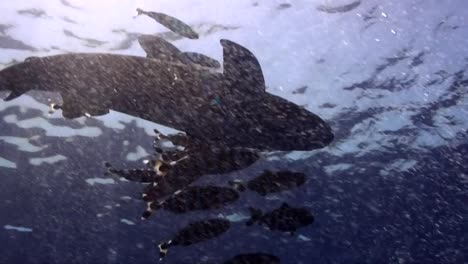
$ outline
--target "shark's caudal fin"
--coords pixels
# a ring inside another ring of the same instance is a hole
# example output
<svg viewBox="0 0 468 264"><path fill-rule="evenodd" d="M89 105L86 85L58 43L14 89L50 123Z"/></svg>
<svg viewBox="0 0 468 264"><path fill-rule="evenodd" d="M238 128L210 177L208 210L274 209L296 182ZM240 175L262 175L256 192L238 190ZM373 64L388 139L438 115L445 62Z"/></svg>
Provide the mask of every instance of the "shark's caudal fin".
<svg viewBox="0 0 468 264"><path fill-rule="evenodd" d="M249 209L251 216L251 217L246 223L247 226L251 226L252 225L256 222L261 218L263 214L261 210L259 209L254 208L252 207L247 208Z"/></svg>
<svg viewBox="0 0 468 264"><path fill-rule="evenodd" d="M244 47L230 40L222 39L220 42L223 48L223 60L224 76L231 89L237 90L241 90L241 92L259 93L265 92L265 80L259 63L254 54Z"/></svg>

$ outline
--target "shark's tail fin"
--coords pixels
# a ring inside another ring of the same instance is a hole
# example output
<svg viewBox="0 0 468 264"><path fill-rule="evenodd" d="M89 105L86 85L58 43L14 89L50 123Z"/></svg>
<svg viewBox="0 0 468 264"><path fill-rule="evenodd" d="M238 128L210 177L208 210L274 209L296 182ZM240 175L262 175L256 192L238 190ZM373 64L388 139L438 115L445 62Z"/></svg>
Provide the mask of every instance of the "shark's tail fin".
<svg viewBox="0 0 468 264"><path fill-rule="evenodd" d="M251 216L251 217L246 223L247 226L251 226L252 225L256 222L261 218L263 214L261 210L259 209L254 208L252 207L247 208L249 209Z"/></svg>
<svg viewBox="0 0 468 264"><path fill-rule="evenodd" d="M159 260L161 261L167 254L168 250L172 243L172 240L167 240L169 241L163 241L162 243L158 244L159 252L160 256Z"/></svg>

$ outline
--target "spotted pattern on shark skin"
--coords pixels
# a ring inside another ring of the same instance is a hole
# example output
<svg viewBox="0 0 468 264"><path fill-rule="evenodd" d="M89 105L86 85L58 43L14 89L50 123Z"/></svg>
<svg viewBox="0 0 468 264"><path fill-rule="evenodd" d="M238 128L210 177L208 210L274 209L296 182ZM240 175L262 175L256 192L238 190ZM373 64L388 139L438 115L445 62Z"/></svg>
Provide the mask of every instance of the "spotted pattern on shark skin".
<svg viewBox="0 0 468 264"><path fill-rule="evenodd" d="M65 118L74 118L87 115L93 116L106 114L111 109L183 131L190 137L213 146L220 145L232 148L255 148L261 150L309 150L325 147L333 140L333 134L329 125L314 114L284 99L267 93L260 65L253 54L239 44L226 40L220 40L223 47L223 74L196 68L191 65L181 65L161 60L155 60L134 56L107 54L69 54L44 57L21 63L6 68L0 72L0 89L11 90L10 95L4 100L11 100L32 89L59 92L63 98L62 113ZM212 105L212 98L220 98L222 105Z"/></svg>

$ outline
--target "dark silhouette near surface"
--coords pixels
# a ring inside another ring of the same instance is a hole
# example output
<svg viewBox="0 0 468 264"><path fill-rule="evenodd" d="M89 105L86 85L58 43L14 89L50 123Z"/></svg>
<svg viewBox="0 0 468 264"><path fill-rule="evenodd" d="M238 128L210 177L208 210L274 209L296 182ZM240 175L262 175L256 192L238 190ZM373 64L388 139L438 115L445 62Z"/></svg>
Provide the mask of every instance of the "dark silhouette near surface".
<svg viewBox="0 0 468 264"><path fill-rule="evenodd" d="M234 257L224 262L223 264L280 264L280 259L276 256L270 254L262 253L250 253L246 254L241 254Z"/></svg>
<svg viewBox="0 0 468 264"><path fill-rule="evenodd" d="M361 5L361 0L359 0L345 5L337 6L331 6L321 5L317 7L317 10L328 13L343 13L348 12L356 8Z"/></svg>
<svg viewBox="0 0 468 264"><path fill-rule="evenodd" d="M179 231L176 234L171 240L166 241L159 244L158 247L160 251L160 260L165 257L169 248L173 246L189 246L198 243L213 239L221 235L227 231L230 227L230 223L228 220L220 219L207 219L209 220L204 220L190 223L190 224Z"/></svg>
<svg viewBox="0 0 468 264"><path fill-rule="evenodd" d="M328 124L314 114L284 99L267 93L260 65L252 53L238 44L227 40L222 40L224 59L224 73L214 73L189 65L133 56L106 54L69 54L38 58L34 57L0 71L0 89L12 91L5 100L11 100L30 90L43 90L59 92L64 103L55 105L56 109L61 109L64 117L97 116L107 114L110 109L131 115L180 130L185 131L187 135L208 145L249 148L264 150L310 150L327 146L333 139L333 134Z"/></svg>
<svg viewBox="0 0 468 264"><path fill-rule="evenodd" d="M275 193L288 190L303 185L305 182L305 175L302 173L287 171L286 170L275 172L266 170L257 177L247 182L247 184L244 184L242 181L230 181L229 183L233 186L239 191L243 191L247 188L244 186L246 185L248 189L254 191L263 196L271 193Z"/></svg>
<svg viewBox="0 0 468 264"><path fill-rule="evenodd" d="M199 37L197 33L188 25L180 20L166 14L157 12L149 11L145 11L139 8L137 8L137 10L138 16L143 14L148 16L152 18L159 23L173 32L190 39L198 39Z"/></svg>
<svg viewBox="0 0 468 264"><path fill-rule="evenodd" d="M286 203L283 203L280 207L270 212L263 214L261 210L253 208L249 208L252 216L250 220L246 222L246 225L250 226L255 223L262 224L266 225L271 231L277 230L283 232L290 232L292 235L298 228L304 227L313 223L314 219L313 215L305 208L295 208L290 206Z"/></svg>

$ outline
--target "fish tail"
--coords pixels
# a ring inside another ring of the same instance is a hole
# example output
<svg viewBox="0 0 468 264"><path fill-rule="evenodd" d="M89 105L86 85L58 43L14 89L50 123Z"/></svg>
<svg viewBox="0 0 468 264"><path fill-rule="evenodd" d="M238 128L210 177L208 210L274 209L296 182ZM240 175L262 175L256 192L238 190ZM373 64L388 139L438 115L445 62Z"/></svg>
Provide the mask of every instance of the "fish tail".
<svg viewBox="0 0 468 264"><path fill-rule="evenodd" d="M162 206L158 203L151 201L152 202L147 202L147 207L145 211L143 213L141 217L142 220L145 220L149 218L153 213L155 211L161 207Z"/></svg>
<svg viewBox="0 0 468 264"><path fill-rule="evenodd" d="M251 216L251 217L246 223L247 226L251 226L252 225L260 219L262 215L262 211L259 209L254 208L252 207L247 208L249 209Z"/></svg>
<svg viewBox="0 0 468 264"><path fill-rule="evenodd" d="M159 260L161 261L167 254L168 250L172 243L172 240L167 240L169 241L163 241L162 243L158 244L159 253L160 257Z"/></svg>

